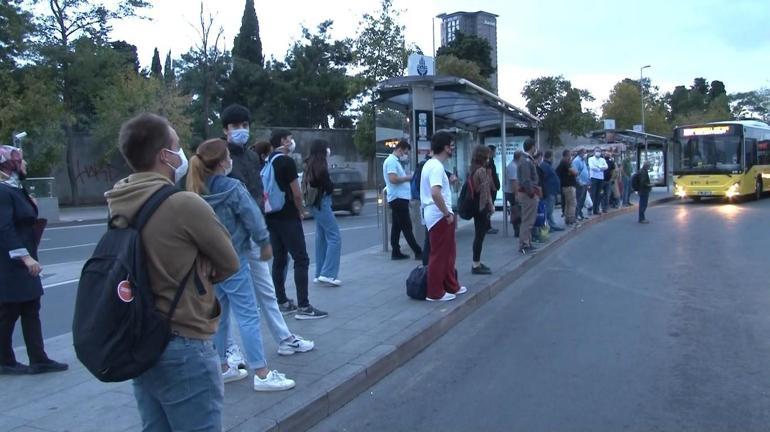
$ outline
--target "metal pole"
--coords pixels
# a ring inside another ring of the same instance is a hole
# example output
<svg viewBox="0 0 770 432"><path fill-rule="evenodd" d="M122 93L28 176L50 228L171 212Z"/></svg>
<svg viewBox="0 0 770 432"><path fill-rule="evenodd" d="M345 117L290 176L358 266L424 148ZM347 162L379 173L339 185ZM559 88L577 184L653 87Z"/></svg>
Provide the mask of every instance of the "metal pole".
<svg viewBox="0 0 770 432"><path fill-rule="evenodd" d="M648 158L648 147L646 131L645 124L645 112L644 97L643 74L643 70L652 66L647 65L640 68L640 79L641 111L641 115L642 131L644 135L645 155L645 160L649 159Z"/></svg>
<svg viewBox="0 0 770 432"><path fill-rule="evenodd" d="M503 172L503 191L505 191L507 185L509 185L510 181L507 170L507 140L506 129L507 129L505 112L502 113L501 128L501 156L502 164L501 168ZM504 237L508 237L509 233L508 226L508 204L504 192L503 194L503 226L504 228L503 233Z"/></svg>

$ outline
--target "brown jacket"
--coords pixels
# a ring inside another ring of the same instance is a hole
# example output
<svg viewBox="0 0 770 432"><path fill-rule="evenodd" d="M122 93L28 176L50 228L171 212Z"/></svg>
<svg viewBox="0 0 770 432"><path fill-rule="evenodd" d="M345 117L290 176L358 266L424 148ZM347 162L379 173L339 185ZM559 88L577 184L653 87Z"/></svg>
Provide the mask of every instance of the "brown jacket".
<svg viewBox="0 0 770 432"><path fill-rule="evenodd" d="M147 258L150 283L156 296L156 306L160 312L167 313L178 286L194 264L203 287L203 292L196 286L193 276L189 279L172 319L172 330L182 336L198 339L209 339L216 331L221 311L211 284L226 279L239 269L239 261L227 231L220 223L211 207L198 195L188 192L179 192L167 199L149 220L142 233L142 240ZM105 193L111 217L118 217L116 223L124 226L131 222L147 199L162 186L173 184L168 178L156 173L136 173L118 182L112 190Z"/></svg>

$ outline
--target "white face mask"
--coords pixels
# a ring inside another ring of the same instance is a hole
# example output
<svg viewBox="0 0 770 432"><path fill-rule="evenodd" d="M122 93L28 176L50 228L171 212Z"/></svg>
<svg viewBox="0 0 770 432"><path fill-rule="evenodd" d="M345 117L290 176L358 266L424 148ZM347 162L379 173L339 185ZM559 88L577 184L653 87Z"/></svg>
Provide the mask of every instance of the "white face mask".
<svg viewBox="0 0 770 432"><path fill-rule="evenodd" d="M399 161L403 162L404 163L408 163L409 161L409 155L407 154L402 154L402 155L398 157Z"/></svg>
<svg viewBox="0 0 770 432"><path fill-rule="evenodd" d="M284 146L287 150L288 154L294 153L294 152L296 149L296 144L293 138L291 141L287 144Z"/></svg>
<svg viewBox="0 0 770 432"><path fill-rule="evenodd" d="M327 157L330 157L331 156L331 152L330 148L327 148Z"/></svg>
<svg viewBox="0 0 770 432"><path fill-rule="evenodd" d="M225 169L224 175L227 176L232 172L233 166L233 162L232 158L228 158L228 164L226 168Z"/></svg>
<svg viewBox="0 0 770 432"><path fill-rule="evenodd" d="M180 149L176 152L169 149L163 149L166 151L173 154L177 155L181 160L179 167L175 167L168 163L165 164L174 170L174 183L178 183L187 173L188 169L188 161L186 156L181 146Z"/></svg>

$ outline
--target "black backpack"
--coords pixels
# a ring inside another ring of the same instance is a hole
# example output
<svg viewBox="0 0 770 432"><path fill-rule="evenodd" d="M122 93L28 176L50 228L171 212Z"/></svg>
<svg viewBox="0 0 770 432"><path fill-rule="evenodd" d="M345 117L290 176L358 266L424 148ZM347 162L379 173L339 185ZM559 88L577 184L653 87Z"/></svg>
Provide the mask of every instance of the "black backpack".
<svg viewBox="0 0 770 432"><path fill-rule="evenodd" d="M479 194L475 193L475 189L472 182L470 174L468 178L464 183L461 189L458 199L458 213L461 218L465 220L470 220L478 213L479 205Z"/></svg>
<svg viewBox="0 0 770 432"><path fill-rule="evenodd" d="M160 205L169 197L180 190L169 185L161 188L150 197L140 209L133 224L125 228L115 227L112 219L90 259L84 265L79 282L72 328L74 345L78 359L99 380L105 382L120 382L137 377L153 366L164 351L171 337L170 321L186 284L195 267L188 272L176 292L168 316L156 310L154 294L150 286L144 251L141 240L141 230Z"/></svg>
<svg viewBox="0 0 770 432"><path fill-rule="evenodd" d="M639 173L634 173L631 178L631 186L633 191L639 191L640 187L640 182Z"/></svg>

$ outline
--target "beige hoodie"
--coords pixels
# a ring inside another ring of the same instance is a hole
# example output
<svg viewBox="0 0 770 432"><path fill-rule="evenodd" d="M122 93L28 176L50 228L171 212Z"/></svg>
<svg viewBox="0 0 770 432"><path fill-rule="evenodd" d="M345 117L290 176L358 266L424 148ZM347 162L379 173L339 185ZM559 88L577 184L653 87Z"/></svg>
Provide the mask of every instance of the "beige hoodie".
<svg viewBox="0 0 770 432"><path fill-rule="evenodd" d="M172 319L172 330L182 336L199 339L208 339L216 332L220 311L212 284L225 279L235 273L239 267L239 261L227 231L220 223L211 207L195 193L179 192L168 198L148 221L142 233L142 239L148 263L149 280L156 297L156 307L166 314L178 287L194 263L205 292L200 292L192 276L189 280ZM111 217L118 217L116 223L124 227L133 220L141 207L152 194L163 186L174 184L166 177L156 173L136 173L118 182L113 189L105 193Z"/></svg>

